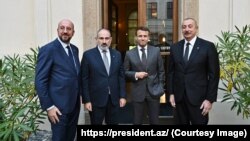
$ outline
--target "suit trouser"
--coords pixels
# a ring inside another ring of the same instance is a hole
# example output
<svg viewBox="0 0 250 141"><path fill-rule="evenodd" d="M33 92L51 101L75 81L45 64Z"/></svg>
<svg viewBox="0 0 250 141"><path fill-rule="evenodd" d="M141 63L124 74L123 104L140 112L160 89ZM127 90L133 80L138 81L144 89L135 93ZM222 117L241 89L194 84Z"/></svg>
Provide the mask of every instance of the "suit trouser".
<svg viewBox="0 0 250 141"><path fill-rule="evenodd" d="M74 109L75 110L68 114L63 114L58 116L59 118L59 123L54 124L52 123L51 122L52 134L52 140L55 141L74 141L76 134L77 125L79 116L80 109L80 105Z"/></svg>
<svg viewBox="0 0 250 141"><path fill-rule="evenodd" d="M91 124L94 125L102 125L104 119L105 119L105 123L107 124L111 124L115 125L118 124L118 119L117 115L119 111L119 105L113 105L111 100L111 96L109 96L107 104L105 107L97 107L92 105L92 112L89 112L90 116Z"/></svg>
<svg viewBox="0 0 250 141"><path fill-rule="evenodd" d="M176 103L176 108L174 112L175 120L176 124L185 124L190 125L190 124L207 125L208 123L208 114L204 116L202 114L202 110L204 109L200 109L200 106L202 105L192 105L189 101L186 95L186 93L184 97L181 102Z"/></svg>
<svg viewBox="0 0 250 141"><path fill-rule="evenodd" d="M150 94L146 94L144 101L140 102L133 102L134 112L134 123L135 125L139 125L143 124L144 114L144 110L145 106L147 106L149 119L149 124L154 125L160 124L159 123L159 117L160 103L158 98L156 99L150 98L152 97L148 95Z"/></svg>

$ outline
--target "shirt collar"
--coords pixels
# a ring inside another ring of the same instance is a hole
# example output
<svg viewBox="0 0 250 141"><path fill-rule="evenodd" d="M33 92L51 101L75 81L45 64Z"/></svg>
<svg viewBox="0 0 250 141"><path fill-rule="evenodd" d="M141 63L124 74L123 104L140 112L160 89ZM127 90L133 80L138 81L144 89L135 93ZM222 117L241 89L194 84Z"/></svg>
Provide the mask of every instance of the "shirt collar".
<svg viewBox="0 0 250 141"><path fill-rule="evenodd" d="M138 45L139 46L137 46L139 51L143 48L144 48L145 52L147 49L147 45L144 47L142 47Z"/></svg>
<svg viewBox="0 0 250 141"><path fill-rule="evenodd" d="M197 36L196 36L191 40L189 41L185 40L185 45L189 42L191 46L194 46L194 44L197 38Z"/></svg>
<svg viewBox="0 0 250 141"><path fill-rule="evenodd" d="M61 44L64 49L68 46L70 46L70 42L69 44L67 44L61 41L59 37L58 36L58 40Z"/></svg>
<svg viewBox="0 0 250 141"><path fill-rule="evenodd" d="M102 47L98 46L98 50L102 53L103 50L106 50L108 54L109 50L109 47L106 48L108 49L103 49Z"/></svg>

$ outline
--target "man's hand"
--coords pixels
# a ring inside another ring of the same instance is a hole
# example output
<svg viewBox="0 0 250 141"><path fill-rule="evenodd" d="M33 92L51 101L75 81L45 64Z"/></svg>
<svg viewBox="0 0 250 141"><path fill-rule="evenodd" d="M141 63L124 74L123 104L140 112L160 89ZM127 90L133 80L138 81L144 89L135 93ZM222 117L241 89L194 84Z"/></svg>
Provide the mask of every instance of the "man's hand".
<svg viewBox="0 0 250 141"><path fill-rule="evenodd" d="M170 100L169 101L171 105L171 106L175 108L176 104L175 101L174 94L171 94L170 96Z"/></svg>
<svg viewBox="0 0 250 141"><path fill-rule="evenodd" d="M210 101L206 100L204 100L200 108L200 109L204 109L202 111L202 115L204 115L204 116L208 114L208 113L212 108L212 103Z"/></svg>
<svg viewBox="0 0 250 141"><path fill-rule="evenodd" d="M147 77L148 75L148 73L146 72L136 72L135 77L139 79L142 79Z"/></svg>
<svg viewBox="0 0 250 141"><path fill-rule="evenodd" d="M92 111L92 106L91 102L87 102L89 103L85 103L84 106L88 111Z"/></svg>
<svg viewBox="0 0 250 141"><path fill-rule="evenodd" d="M124 98L120 98L120 107L124 107L126 104L126 99Z"/></svg>
<svg viewBox="0 0 250 141"><path fill-rule="evenodd" d="M59 117L58 116L62 115L60 111L57 107L53 107L53 108L47 111L47 114L51 122L55 124L59 122Z"/></svg>

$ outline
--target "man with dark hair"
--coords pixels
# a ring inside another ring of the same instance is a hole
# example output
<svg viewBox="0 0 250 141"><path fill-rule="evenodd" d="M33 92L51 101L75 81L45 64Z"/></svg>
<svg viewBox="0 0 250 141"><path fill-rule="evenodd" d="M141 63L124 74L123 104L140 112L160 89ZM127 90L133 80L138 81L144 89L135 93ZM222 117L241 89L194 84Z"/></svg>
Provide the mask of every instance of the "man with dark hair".
<svg viewBox="0 0 250 141"><path fill-rule="evenodd" d="M136 31L136 39L137 47L133 49L126 52L124 63L125 71L125 75L128 79L132 81L131 90L133 104L134 110L134 124L142 124L143 122L145 105L147 106L149 119L149 124L159 124L159 120L158 115L159 117L160 99L158 98L152 97L149 93L147 86L147 77L150 76L155 75L159 81L164 87L165 76L162 58L160 54L160 49L153 46L148 45L150 32L147 27L139 27Z"/></svg>
<svg viewBox="0 0 250 141"><path fill-rule="evenodd" d="M89 112L90 116L91 124L96 124L101 125L105 119L105 124L118 124L118 112L120 107L124 107L126 103L125 82L124 70L122 62L121 54L116 50L115 50L110 47L112 40L112 38L109 30L105 29L100 29L97 33L96 39L97 43L96 47L87 51L83 55L81 65L81 73L82 85L83 89L82 94L83 102L85 107Z"/></svg>
<svg viewBox="0 0 250 141"><path fill-rule="evenodd" d="M219 80L219 63L218 54L215 47L213 43L197 37L198 26L196 21L192 18L185 18L182 24L182 32L185 39L182 40L175 44L171 46L170 57L168 70L168 93L172 95L170 95L170 102L173 107L175 107L175 119L177 124L208 124L208 113L212 107L212 103L216 101L217 97L218 84Z"/></svg>

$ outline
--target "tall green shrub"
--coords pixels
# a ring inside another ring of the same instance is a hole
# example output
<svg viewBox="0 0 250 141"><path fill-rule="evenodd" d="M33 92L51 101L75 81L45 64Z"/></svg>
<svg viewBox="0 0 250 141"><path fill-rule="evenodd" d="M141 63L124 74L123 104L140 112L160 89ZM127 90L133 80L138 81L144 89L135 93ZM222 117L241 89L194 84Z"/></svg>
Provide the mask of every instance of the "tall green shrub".
<svg viewBox="0 0 250 141"><path fill-rule="evenodd" d="M248 118L250 115L250 25L246 25L241 29L236 27L236 32L222 32L220 36L216 37L220 40L217 44L217 48L219 51L220 62L221 72L220 78L223 85L220 89L224 92L224 96L222 102L232 102L231 110L237 110L237 115L242 114L243 118Z"/></svg>
<svg viewBox="0 0 250 141"><path fill-rule="evenodd" d="M0 100L0 140L7 141L13 141L24 140L28 138L30 134L38 129L38 124L43 123L42 121L45 117L43 112L40 107L36 93L34 87L34 80L35 66L37 59L37 49L31 49L32 54L28 54L22 57L16 54L12 56L6 56L0 60Z"/></svg>

